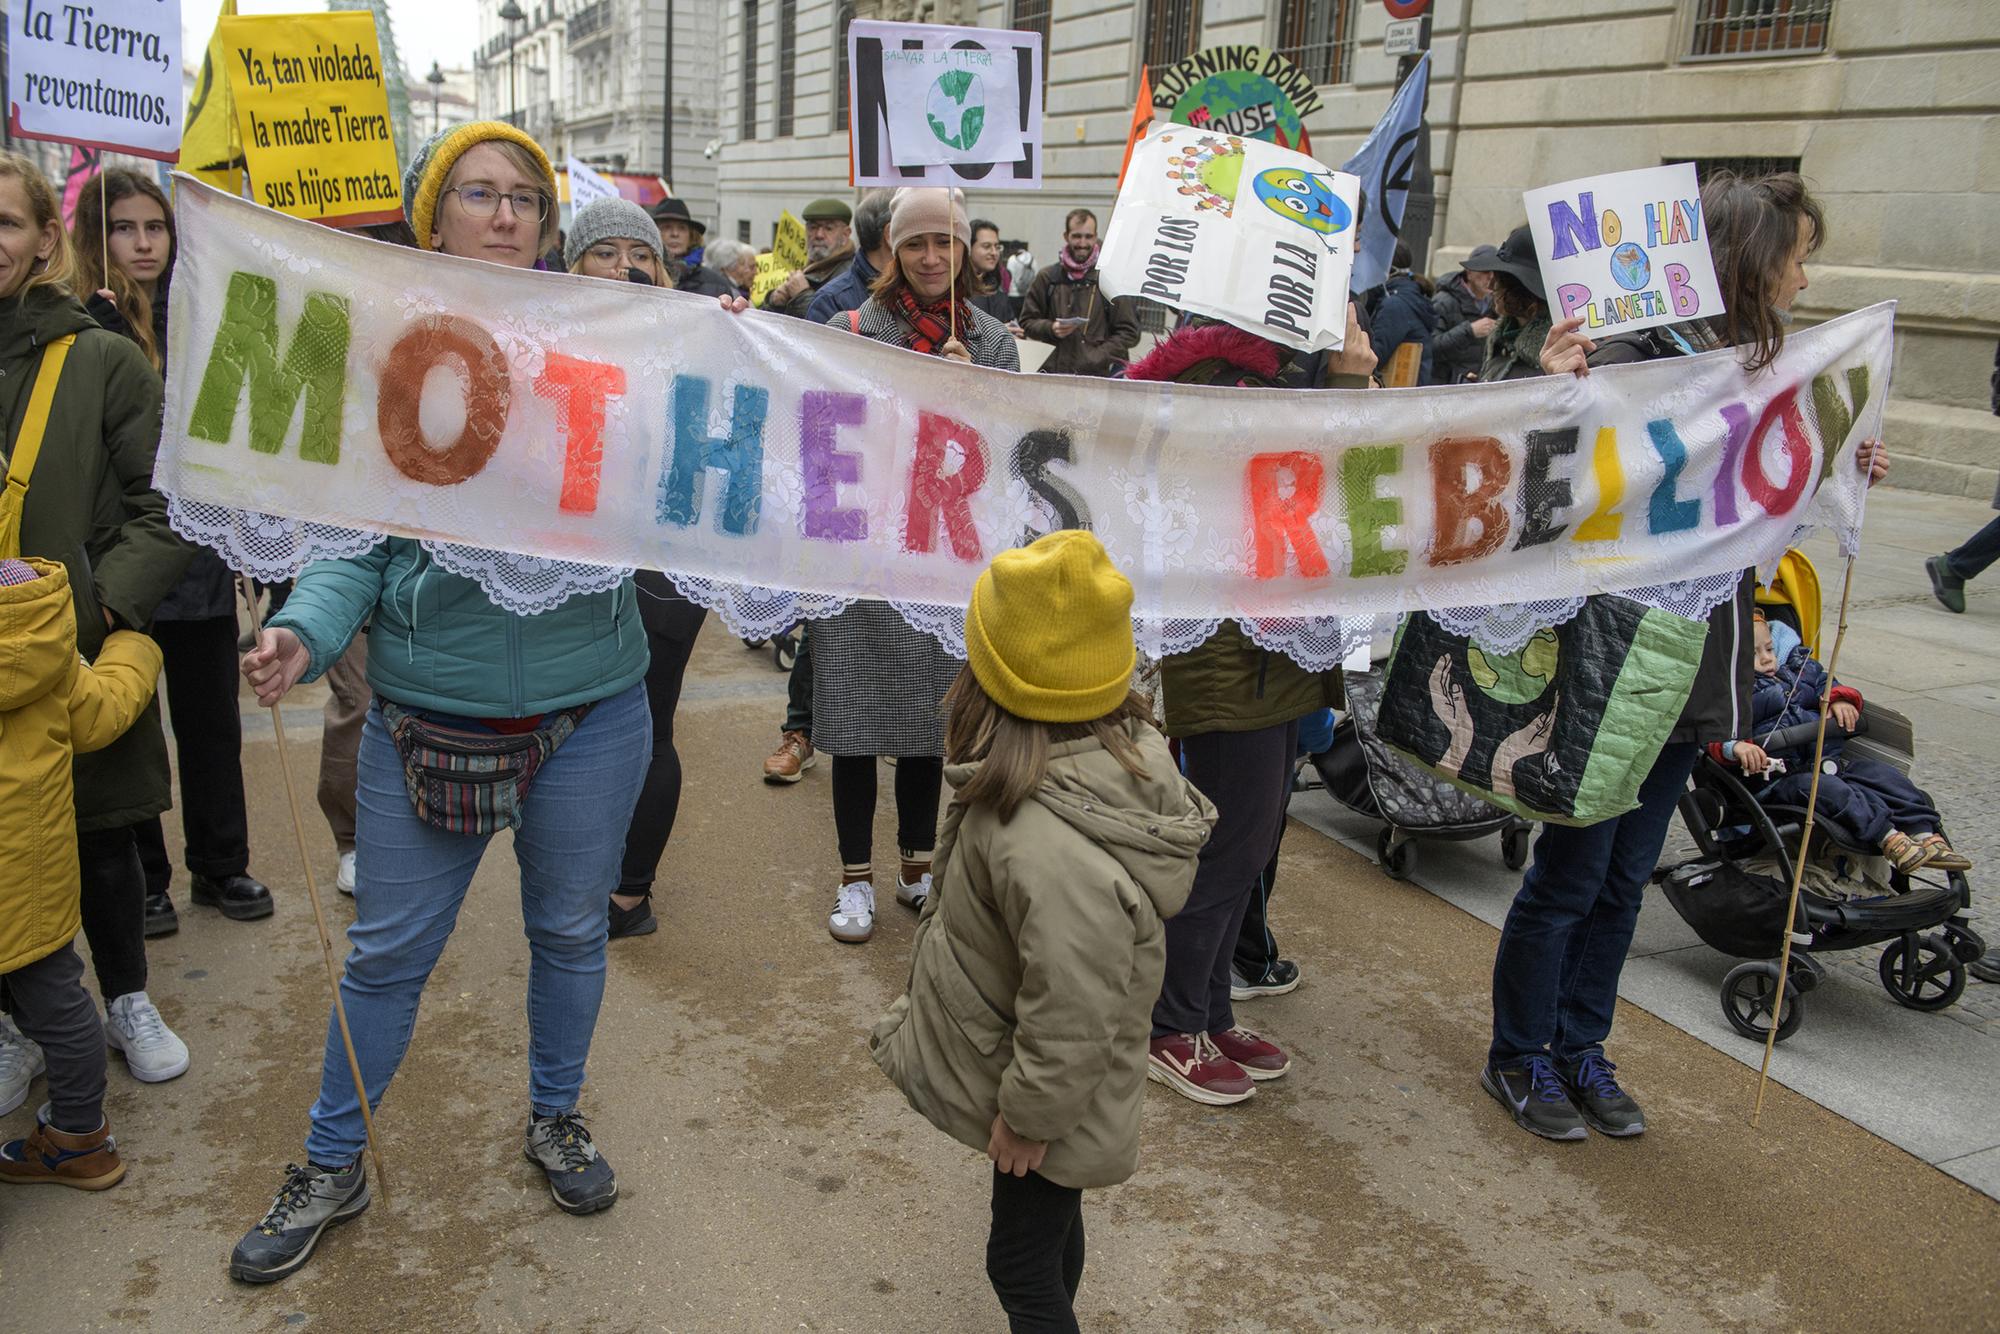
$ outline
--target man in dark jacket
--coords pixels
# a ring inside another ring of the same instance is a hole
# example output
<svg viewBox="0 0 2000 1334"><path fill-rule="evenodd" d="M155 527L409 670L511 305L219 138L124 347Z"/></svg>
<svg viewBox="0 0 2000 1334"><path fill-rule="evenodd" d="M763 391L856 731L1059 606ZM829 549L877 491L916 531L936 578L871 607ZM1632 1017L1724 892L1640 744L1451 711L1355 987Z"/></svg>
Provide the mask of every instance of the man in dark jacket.
<svg viewBox="0 0 2000 1334"><path fill-rule="evenodd" d="M1432 378L1428 383L1457 384L1478 373L1486 353L1486 340L1497 322L1492 312L1493 275L1488 266L1497 256L1497 248L1491 245L1476 246L1461 269L1440 283L1431 300L1442 322L1432 344Z"/></svg>
<svg viewBox="0 0 2000 1334"><path fill-rule="evenodd" d="M836 313L858 309L868 300L870 288L882 269L887 266L892 253L886 238L892 191L878 188L864 196L853 213L854 253L847 269L828 280L813 298L805 316L812 323L825 323Z"/></svg>
<svg viewBox="0 0 2000 1334"><path fill-rule="evenodd" d="M727 277L702 263L706 225L692 217L684 200L669 197L649 210L659 230L662 251L670 281L678 290L711 297L736 295L736 289Z"/></svg>
<svg viewBox="0 0 2000 1334"><path fill-rule="evenodd" d="M805 319L815 297L827 283L847 270L854 255L852 235L852 212L847 204L837 199L823 198L808 205L801 216L807 231L807 267L794 273L766 295L761 308Z"/></svg>
<svg viewBox="0 0 2000 1334"><path fill-rule="evenodd" d="M1109 377L1127 358L1140 337L1136 301L1131 298L1107 299L1099 292L1097 220L1088 209L1074 209L1065 219L1065 246L1056 263L1041 270L1030 285L1019 321L1028 338L1054 345L1054 350L1040 368L1040 372Z"/></svg>
<svg viewBox="0 0 2000 1334"><path fill-rule="evenodd" d="M1369 330L1370 343L1385 366L1392 364L1398 348L1412 342L1421 348L1418 375L1414 383L1420 385L1433 383L1432 339L1443 322L1432 305L1428 283L1411 272L1411 254L1406 243L1399 241L1396 246L1392 266L1379 304L1373 316Z"/></svg>

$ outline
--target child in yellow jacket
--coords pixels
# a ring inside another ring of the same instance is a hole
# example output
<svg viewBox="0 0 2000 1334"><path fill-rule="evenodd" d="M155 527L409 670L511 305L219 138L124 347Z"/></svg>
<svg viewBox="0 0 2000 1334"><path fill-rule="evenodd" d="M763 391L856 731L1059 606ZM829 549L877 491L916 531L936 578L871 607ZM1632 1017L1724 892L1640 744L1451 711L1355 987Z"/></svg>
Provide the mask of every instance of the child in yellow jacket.
<svg viewBox="0 0 2000 1334"><path fill-rule="evenodd" d="M82 982L82 964L71 943L79 928L80 879L72 785L73 754L104 748L129 729L153 695L161 666L160 651L149 638L126 630L108 636L94 665L79 658L72 593L64 566L49 561L0 559L0 967L14 1016L30 1058L47 1069L49 1098L29 1135L0 1145L0 1183L56 1183L93 1191L115 1185L126 1173L103 1114L107 1049L101 1020ZM2 1115L24 1100L31 1067L5 1106Z"/></svg>

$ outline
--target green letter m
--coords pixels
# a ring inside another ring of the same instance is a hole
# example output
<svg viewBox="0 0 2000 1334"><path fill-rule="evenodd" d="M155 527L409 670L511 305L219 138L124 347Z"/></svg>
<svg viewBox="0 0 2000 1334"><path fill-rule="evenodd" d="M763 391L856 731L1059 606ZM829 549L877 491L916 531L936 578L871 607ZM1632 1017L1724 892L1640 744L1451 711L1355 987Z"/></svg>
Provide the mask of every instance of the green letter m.
<svg viewBox="0 0 2000 1334"><path fill-rule="evenodd" d="M221 323L198 391L189 424L192 436L219 443L229 442L246 380L249 388L249 444L256 451L275 455L285 441L302 393L305 401L299 453L303 459L330 464L338 462L346 363L351 333L346 300L323 291L309 294L285 355L280 363L275 280L239 270L231 276Z"/></svg>

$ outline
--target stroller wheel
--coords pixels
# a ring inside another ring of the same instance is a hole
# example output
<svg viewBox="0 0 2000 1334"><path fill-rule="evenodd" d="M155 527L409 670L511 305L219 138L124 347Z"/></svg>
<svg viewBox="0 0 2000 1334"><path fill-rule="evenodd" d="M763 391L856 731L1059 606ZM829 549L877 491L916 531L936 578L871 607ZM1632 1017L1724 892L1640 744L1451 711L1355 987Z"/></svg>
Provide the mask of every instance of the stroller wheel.
<svg viewBox="0 0 2000 1334"><path fill-rule="evenodd" d="M1501 847L1504 865L1510 870L1519 871L1525 867L1529 857L1532 835L1532 826L1525 824L1515 824L1507 827L1501 835Z"/></svg>
<svg viewBox="0 0 2000 1334"><path fill-rule="evenodd" d="M1378 861L1383 871L1393 879L1406 880L1414 871L1417 860L1417 849L1414 842L1406 838L1398 839L1396 827L1385 824L1378 833L1377 844Z"/></svg>
<svg viewBox="0 0 2000 1334"><path fill-rule="evenodd" d="M1878 969L1884 987L1896 1002L1906 1007L1922 1011L1943 1010L1958 1000L1966 985L1966 970L1944 937L1934 934L1919 936L1909 933L1890 943L1883 951Z"/></svg>
<svg viewBox="0 0 2000 1334"><path fill-rule="evenodd" d="M782 634L772 641L774 664L779 672L789 673L795 664L799 642L796 636L789 634Z"/></svg>
<svg viewBox="0 0 2000 1334"><path fill-rule="evenodd" d="M1725 1018L1737 1032L1748 1038L1763 1042L1770 1030L1779 973L1778 965L1772 961L1754 961L1736 965L1725 977L1721 985L1720 998ZM1775 1040L1782 1042L1798 1030L1804 1018L1803 1002L1796 984L1787 979L1783 989L1783 1003L1778 1015Z"/></svg>

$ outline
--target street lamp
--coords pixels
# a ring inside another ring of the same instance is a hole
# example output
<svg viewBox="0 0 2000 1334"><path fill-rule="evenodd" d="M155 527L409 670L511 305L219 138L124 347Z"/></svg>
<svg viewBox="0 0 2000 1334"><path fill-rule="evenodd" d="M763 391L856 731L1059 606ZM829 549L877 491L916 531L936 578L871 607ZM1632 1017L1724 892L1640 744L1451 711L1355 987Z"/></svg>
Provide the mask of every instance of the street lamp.
<svg viewBox="0 0 2000 1334"><path fill-rule="evenodd" d="M446 79L438 60L434 59L432 68L424 78L433 88L433 131L434 135L439 132L441 121L440 105L439 101L442 87Z"/></svg>
<svg viewBox="0 0 2000 1334"><path fill-rule="evenodd" d="M526 16L515 0L506 0L498 12L498 16L507 26L509 49L509 81L510 103L509 123L518 126L518 110L515 83L515 41L514 24L525 21Z"/></svg>

